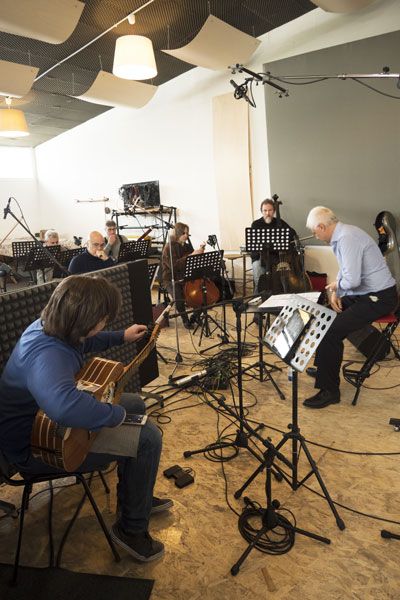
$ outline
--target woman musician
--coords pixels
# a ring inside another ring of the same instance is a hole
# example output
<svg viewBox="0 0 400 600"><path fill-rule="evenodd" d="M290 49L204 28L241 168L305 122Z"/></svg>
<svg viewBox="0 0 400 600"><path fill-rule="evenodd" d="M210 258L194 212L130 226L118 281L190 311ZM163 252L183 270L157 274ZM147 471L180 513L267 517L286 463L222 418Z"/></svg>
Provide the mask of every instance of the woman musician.
<svg viewBox="0 0 400 600"><path fill-rule="evenodd" d="M162 278L163 284L176 302L176 309L181 316L185 328L190 329L191 325L185 310L184 291L183 279L185 264L187 256L204 253L206 243L204 241L198 249L194 250L190 241L189 226L179 221L170 235L170 242L165 245L162 254ZM175 294L173 289L172 278L175 283ZM171 270L171 261L172 259L173 277Z"/></svg>

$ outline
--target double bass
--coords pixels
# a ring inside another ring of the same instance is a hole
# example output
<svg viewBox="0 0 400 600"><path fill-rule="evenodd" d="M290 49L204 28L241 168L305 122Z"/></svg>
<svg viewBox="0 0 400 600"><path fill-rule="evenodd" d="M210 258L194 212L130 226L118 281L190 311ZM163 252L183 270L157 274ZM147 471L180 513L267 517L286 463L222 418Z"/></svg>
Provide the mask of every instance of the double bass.
<svg viewBox="0 0 400 600"><path fill-rule="evenodd" d="M313 288L309 277L305 270L304 263L304 250L296 233L290 241L290 248L286 251L278 250L278 260L269 265L271 273L271 282L269 287L267 277L260 277L261 289L271 289L273 294L284 293L299 293L309 291ZM275 215L279 229L283 227L280 211L281 202L278 195L274 194L272 197L275 205ZM265 262L269 263L268 249L262 253Z"/></svg>

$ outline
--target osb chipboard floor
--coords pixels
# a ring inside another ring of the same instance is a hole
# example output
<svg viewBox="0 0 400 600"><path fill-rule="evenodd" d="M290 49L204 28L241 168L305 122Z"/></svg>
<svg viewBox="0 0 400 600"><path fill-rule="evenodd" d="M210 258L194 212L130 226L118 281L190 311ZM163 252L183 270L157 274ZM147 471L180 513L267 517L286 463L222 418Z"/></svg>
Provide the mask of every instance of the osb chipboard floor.
<svg viewBox="0 0 400 600"><path fill-rule="evenodd" d="M273 498L295 515L297 526L330 539L330 546L298 534L291 552L281 555L268 555L253 549L235 578L229 572L247 545L237 529L238 518L228 507L225 495L225 476L229 503L239 513L244 499L235 499L233 495L260 463L245 449L227 463L210 462L201 453L185 460L182 453L212 443L229 422L192 392L182 391L165 403L165 408L153 407L160 416L158 422L163 431L163 452L155 493L174 498L174 509L151 518L151 533L165 543L166 551L164 558L152 564L140 565L121 550L122 562L115 563L89 506L85 507L65 547L62 565L73 570L155 579L153 600L242 599L379 599L398 598L398 568L400 557L400 541L382 539L379 532L384 528L400 534L400 525L386 523L337 507L347 529L340 531L326 501L303 487L293 492L286 482L272 480ZM355 389L343 381L341 403L320 410L305 409L300 402L313 392L313 380L303 373L299 375L299 424L328 490L334 501L360 512L400 522L398 455L369 456L358 453L397 453L400 449L400 435L388 423L390 417L400 417L399 361L384 362L366 384L376 389L363 389L356 407L350 406ZM249 418L267 425L261 432L277 445L282 435L268 426L285 431L291 420L291 388L285 367L273 376L287 397L281 400L268 380L263 382L244 376L244 403ZM46 528L47 494L43 493L33 499L27 517L23 545L22 564L46 566L48 558L48 541ZM55 505L55 538L59 539L81 493L75 486L57 490ZM173 370L176 353L175 328L171 326L161 332L158 348L169 363L159 362L161 375L147 390L166 382ZM190 372L194 362L206 357L197 355L199 334L193 336L178 323L180 349L184 359L174 374L183 376ZM16 538L16 522L9 518L0 520L0 562L11 562ZM175 464L191 467L195 473L195 483L181 490L161 474L164 469ZM99 480L94 483L96 498L108 524L114 521L115 496L114 471L107 476L113 490L109 503ZM265 506L265 471L255 479L244 494ZM19 502L20 493L2 486L0 496ZM246 331L246 341L256 342L257 327L250 325ZM363 359L352 346L346 344L345 357ZM316 491L322 491L313 475L306 484ZM212 339L203 340L200 350L219 341L215 334ZM308 472L303 452L300 462L300 476ZM256 348L253 357L244 358L246 365L258 359ZM222 392L231 405L232 398L228 389ZM268 362L278 363L276 356L268 355ZM290 443L282 451L290 458ZM223 434L236 432L235 424ZM228 321L233 324L233 317L229 312ZM236 402L239 393L234 385Z"/></svg>

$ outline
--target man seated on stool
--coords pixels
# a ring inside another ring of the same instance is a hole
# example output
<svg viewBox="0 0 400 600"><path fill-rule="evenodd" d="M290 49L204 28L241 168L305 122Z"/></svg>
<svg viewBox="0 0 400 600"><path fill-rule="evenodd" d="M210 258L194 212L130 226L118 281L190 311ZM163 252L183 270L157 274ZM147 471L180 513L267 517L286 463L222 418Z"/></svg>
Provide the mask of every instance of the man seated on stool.
<svg viewBox="0 0 400 600"><path fill-rule="evenodd" d="M107 237L105 239L106 245L104 249L105 255L112 257L116 261L118 260L119 252L122 243L128 242L128 237L124 236L117 233L117 226L116 222L112 220L108 220L105 225Z"/></svg>
<svg viewBox="0 0 400 600"><path fill-rule="evenodd" d="M63 473L63 469L48 465L31 452L31 432L36 414L41 409L54 421L62 427L80 428L98 433L85 459L76 470L83 473L104 469L112 460L117 462L117 519L111 530L111 539L136 559L145 563L160 557L164 554L164 545L151 537L148 531L150 515L170 508L173 504L172 500L153 497L161 450L161 436L158 427L148 420L142 427L124 424L127 414L144 414L146 406L138 394L122 394L119 404L99 401L88 392L77 387L76 376L84 364L84 354L90 352L98 353L127 342L135 342L143 338L147 330L146 325L134 324L122 331L104 331L107 322L115 320L123 301L119 289L102 276L92 277L72 276L63 280L55 289L40 317L28 327L15 347L4 369L0 382L0 448L9 463L15 465L19 472L29 474Z"/></svg>
<svg viewBox="0 0 400 600"><path fill-rule="evenodd" d="M88 236L87 247L83 253L76 256L71 260L68 270L72 274L81 274L100 270L112 266L116 264L113 258L107 256L104 250L106 243L102 234L97 231L92 231Z"/></svg>
<svg viewBox="0 0 400 600"><path fill-rule="evenodd" d="M309 212L306 225L313 233L317 239L330 243L339 264L339 271L335 281L326 286L332 307L338 314L317 349L315 357L316 373L315 387L319 389L318 393L302 402L307 408L320 408L340 402L340 368L343 356L343 340L350 333L360 329L394 310L399 302L395 281L376 242L365 232L358 227L340 222L331 209L319 205Z"/></svg>
<svg viewBox="0 0 400 600"><path fill-rule="evenodd" d="M280 259L279 252L275 250L270 250L269 255L270 261L270 265L266 265L263 254L263 252L252 252L251 256L253 273L254 287L255 294L260 292L259 285L260 277L266 274L268 266L271 273L271 277L269 283L272 287L273 293L279 293L283 291L279 274L276 269ZM254 221L251 226L252 229L268 229L270 230L278 228L278 222L275 216L275 202L271 199L265 199L261 204L260 208L262 217ZM293 240L297 234L295 230L288 225L282 218L279 225L283 228L289 228L289 241ZM285 251L285 260L287 260L289 253Z"/></svg>

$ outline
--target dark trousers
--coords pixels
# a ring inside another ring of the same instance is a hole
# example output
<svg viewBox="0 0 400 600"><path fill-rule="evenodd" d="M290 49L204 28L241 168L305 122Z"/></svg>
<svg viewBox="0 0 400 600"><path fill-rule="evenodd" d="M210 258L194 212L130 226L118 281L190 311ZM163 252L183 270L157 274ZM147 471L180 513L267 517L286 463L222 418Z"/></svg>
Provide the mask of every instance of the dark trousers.
<svg viewBox="0 0 400 600"><path fill-rule="evenodd" d="M338 313L330 328L316 351L315 362L317 373L315 384L315 388L333 391L338 391L340 384L340 368L343 356L343 341L347 335L371 323L377 319L390 313L397 307L398 297L396 286L382 291L364 295L342 297L343 312Z"/></svg>
<svg viewBox="0 0 400 600"><path fill-rule="evenodd" d="M118 469L117 497L120 510L120 525L127 532L135 533L142 531L147 531L152 504L153 490L157 474L161 449L161 433L154 423L147 421L145 425L141 427L137 454L135 458L131 457L107 454L89 453L84 461L77 470L82 473L104 469L111 461L117 461ZM60 470L50 466L31 456L26 463L15 465L21 473L33 474L61 472ZM128 412L136 414L145 414L145 408L143 400L136 394L123 394L120 402Z"/></svg>

